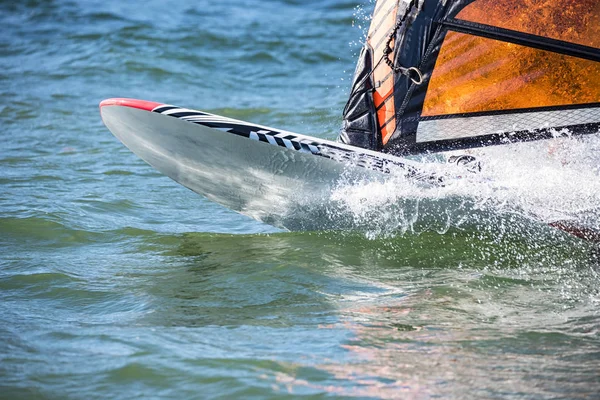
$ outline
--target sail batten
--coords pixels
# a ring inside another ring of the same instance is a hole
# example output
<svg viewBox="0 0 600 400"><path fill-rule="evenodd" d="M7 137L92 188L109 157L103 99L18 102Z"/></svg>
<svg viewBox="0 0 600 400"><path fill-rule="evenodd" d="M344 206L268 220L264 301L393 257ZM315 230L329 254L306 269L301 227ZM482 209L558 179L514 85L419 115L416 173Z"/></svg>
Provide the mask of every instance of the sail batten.
<svg viewBox="0 0 600 400"><path fill-rule="evenodd" d="M552 129L569 130L574 134L587 134L600 132L600 0L421 0L378 0L375 5L372 22L356 73L351 95L345 110L341 139L348 143L376 150L401 154L443 150L445 145L454 148L477 147L523 140L537 140L552 137ZM391 46L391 54L384 52L387 44Z"/></svg>
<svg viewBox="0 0 600 400"><path fill-rule="evenodd" d="M502 40L507 42L555 52L600 62L600 52L597 48L536 35L477 23L471 23L455 19L451 19L442 23L451 30L458 32L472 34L498 40Z"/></svg>
<svg viewBox="0 0 600 400"><path fill-rule="evenodd" d="M498 28L521 32L600 49L600 2L596 0L480 0L472 2L461 10L456 16L457 19L494 26Z"/></svg>

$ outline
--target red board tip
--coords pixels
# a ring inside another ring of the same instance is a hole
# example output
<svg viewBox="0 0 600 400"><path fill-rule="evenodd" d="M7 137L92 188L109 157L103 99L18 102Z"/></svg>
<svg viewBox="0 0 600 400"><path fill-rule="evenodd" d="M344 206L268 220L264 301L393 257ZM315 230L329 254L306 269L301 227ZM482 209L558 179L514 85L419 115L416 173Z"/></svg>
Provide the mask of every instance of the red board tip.
<svg viewBox="0 0 600 400"><path fill-rule="evenodd" d="M582 226L578 225L575 223L568 221L558 221L550 224L550 226L564 231L572 235L585 240L596 243L600 243L600 232L596 230Z"/></svg>
<svg viewBox="0 0 600 400"><path fill-rule="evenodd" d="M163 103L160 103L142 100L133 99L125 98L113 98L104 100L100 104L100 108L108 106L118 106L134 108L151 111L157 107L163 105Z"/></svg>

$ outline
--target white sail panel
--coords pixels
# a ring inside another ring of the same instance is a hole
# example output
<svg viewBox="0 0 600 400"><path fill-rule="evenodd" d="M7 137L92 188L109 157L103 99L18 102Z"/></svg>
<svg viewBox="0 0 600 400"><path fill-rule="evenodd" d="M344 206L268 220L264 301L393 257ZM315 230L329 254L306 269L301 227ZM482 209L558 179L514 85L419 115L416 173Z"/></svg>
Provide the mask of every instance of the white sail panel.
<svg viewBox="0 0 600 400"><path fill-rule="evenodd" d="M422 121L419 125L417 133L417 142L420 143L467 138L499 134L508 135L512 132L535 131L535 130L557 128L596 123L600 120L600 107L589 108L530 112L493 115L447 118Z"/></svg>

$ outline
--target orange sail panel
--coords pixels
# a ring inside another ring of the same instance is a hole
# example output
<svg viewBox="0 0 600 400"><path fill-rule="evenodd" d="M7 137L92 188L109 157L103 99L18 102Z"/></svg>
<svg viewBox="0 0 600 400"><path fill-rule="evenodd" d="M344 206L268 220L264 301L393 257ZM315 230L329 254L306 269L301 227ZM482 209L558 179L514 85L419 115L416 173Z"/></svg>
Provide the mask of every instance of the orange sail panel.
<svg viewBox="0 0 600 400"><path fill-rule="evenodd" d="M536 35L592 47L600 48L600 1L596 0L478 0L467 6L457 15L458 19Z"/></svg>
<svg viewBox="0 0 600 400"><path fill-rule="evenodd" d="M375 88L373 96L374 104L377 111L377 123L380 131L383 144L385 145L396 129L394 93L394 75L392 70L383 60L385 48L389 37L395 27L399 4L399 0L381 0L377 2L367 38L367 41L373 50L373 57L374 61L377 66L373 71L372 75ZM394 52L389 57L394 59ZM393 40L390 47L394 48Z"/></svg>
<svg viewBox="0 0 600 400"><path fill-rule="evenodd" d="M433 116L494 111L595 103L600 103L600 63L556 53L457 32L448 32L431 77L421 116Z"/></svg>

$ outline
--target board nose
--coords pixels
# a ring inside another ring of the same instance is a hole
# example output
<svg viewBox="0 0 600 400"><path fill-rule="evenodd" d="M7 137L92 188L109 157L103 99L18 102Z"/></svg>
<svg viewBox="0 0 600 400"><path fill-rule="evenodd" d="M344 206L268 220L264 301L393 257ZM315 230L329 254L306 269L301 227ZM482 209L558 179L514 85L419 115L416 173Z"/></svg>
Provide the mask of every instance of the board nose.
<svg viewBox="0 0 600 400"><path fill-rule="evenodd" d="M99 106L100 108L108 106L118 106L127 107L151 111L160 106L164 104L163 103L127 98L111 98L102 101Z"/></svg>

